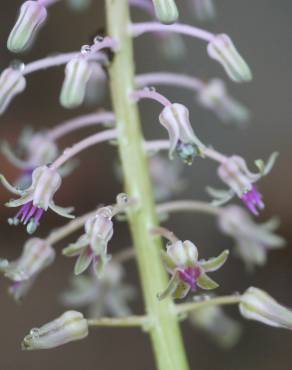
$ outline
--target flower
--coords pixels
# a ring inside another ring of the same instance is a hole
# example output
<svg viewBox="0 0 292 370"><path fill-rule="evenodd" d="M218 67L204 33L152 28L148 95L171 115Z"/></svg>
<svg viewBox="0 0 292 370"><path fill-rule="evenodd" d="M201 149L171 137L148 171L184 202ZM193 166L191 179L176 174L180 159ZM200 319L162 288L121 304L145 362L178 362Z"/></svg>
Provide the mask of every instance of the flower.
<svg viewBox="0 0 292 370"><path fill-rule="evenodd" d="M21 207L21 208L14 218L10 218L8 221L10 225L18 225L20 222L27 226L27 231L30 235L35 232L44 213L49 208L61 216L69 218L74 218L74 216L70 214L73 209L60 207L55 204L53 200L54 195L61 185L61 176L57 171L53 170L46 166L40 166L33 171L32 176L32 182L31 186L24 190L21 190L14 187L7 181L3 175L0 176L0 180L7 189L13 193L20 196L20 198L15 200L11 200L5 204L8 207Z"/></svg>
<svg viewBox="0 0 292 370"><path fill-rule="evenodd" d="M214 19L216 15L214 0L191 0L191 4L194 10L196 16L199 21L206 21Z"/></svg>
<svg viewBox="0 0 292 370"><path fill-rule="evenodd" d="M47 11L45 6L38 1L25 1L21 6L19 15L17 21L10 34L7 42L7 46L9 50L16 53L21 52L27 49L31 44L35 36L39 29L44 23L47 17Z"/></svg>
<svg viewBox="0 0 292 370"><path fill-rule="evenodd" d="M258 210L264 209L264 204L262 200L262 196L258 191L254 184L262 177L267 175L273 167L279 153L273 152L266 164L261 160L256 160L255 163L259 170L259 173L253 173L249 171L245 161L242 157L234 155L235 156L228 157L220 165L217 172L221 180L228 185L230 189L227 192L209 188L209 192L215 199L212 205L220 205L225 203L231 199L235 195L237 195L254 215L258 215Z"/></svg>
<svg viewBox="0 0 292 370"><path fill-rule="evenodd" d="M221 307L212 305L203 308L192 311L189 315L190 320L193 325L198 328L210 335L220 347L226 348L230 348L234 346L238 341L242 332L240 324L225 314Z"/></svg>
<svg viewBox="0 0 292 370"><path fill-rule="evenodd" d="M75 308L87 306L88 308L90 318L96 318L104 316L102 315L123 316L127 316L131 314L131 311L129 307L129 301L132 300L135 294L135 290L129 285L123 283L124 271L121 265L112 261L107 264L103 278L98 279L95 273L87 276L81 275L83 276L74 277L71 281L71 289L63 293L61 298L64 305Z"/></svg>
<svg viewBox="0 0 292 370"><path fill-rule="evenodd" d="M252 80L252 72L247 64L240 55L236 49L232 41L228 35L224 34L219 34L214 37L209 43L207 47L208 54L211 58L217 60L221 64L228 75L234 82L248 82Z"/></svg>
<svg viewBox="0 0 292 370"><path fill-rule="evenodd" d="M280 304L264 291L254 287L250 287L241 297L241 301L239 305L240 312L244 318L261 322L267 325L275 327L284 328L292 330L292 310Z"/></svg>
<svg viewBox="0 0 292 370"><path fill-rule="evenodd" d="M175 0L153 0L153 2L155 10L156 15L159 21L163 23L168 24L174 23L177 19L179 14L178 15L178 10L176 5Z"/></svg>
<svg viewBox="0 0 292 370"><path fill-rule="evenodd" d="M197 287L208 290L214 289L218 287L218 284L207 275L207 272L212 272L218 270L225 262L229 254L228 250L223 251L219 256L208 260L198 260L198 251L196 246L188 240L183 242L179 240L167 246L167 251L162 251L162 257L167 270L172 276L167 287L164 292L163 292L158 295L159 299L162 299L169 295L179 299L184 298L190 290L194 292L197 290Z"/></svg>
<svg viewBox="0 0 292 370"><path fill-rule="evenodd" d="M15 261L4 264L0 269L5 274L3 275L15 283L10 287L9 291L17 301L23 296L31 286L38 275L46 268L53 263L55 256L55 250L45 240L37 238L30 238L25 244L21 256Z"/></svg>
<svg viewBox="0 0 292 370"><path fill-rule="evenodd" d="M25 78L22 74L21 68L9 67L2 72L0 76L0 114L3 114L13 98L24 90L26 86L26 82Z"/></svg>
<svg viewBox="0 0 292 370"><path fill-rule="evenodd" d="M227 91L225 85L223 81L219 79L212 79L199 90L197 98L198 103L209 110L213 111L222 122L227 123L234 123L243 124L247 122L250 118L250 114L249 110L240 103L230 96Z"/></svg>
<svg viewBox="0 0 292 370"><path fill-rule="evenodd" d="M111 207L103 207L98 210L95 216L88 219L85 224L85 233L74 243L63 249L63 253L65 256L72 257L78 256L74 269L74 273L78 275L84 272L92 262L95 273L99 276L103 274L104 267L111 257L107 255L108 242L112 239L113 233L113 221L112 223L113 212Z"/></svg>
<svg viewBox="0 0 292 370"><path fill-rule="evenodd" d="M170 146L169 155L172 160L174 151L176 151L178 155L182 160L184 162L188 164L192 164L194 158L197 154L201 155L205 146L201 142L196 136L191 126L189 119L189 112L187 108L181 104L176 103L165 106L159 117L160 122L167 130L169 134L170 142Z"/></svg>
<svg viewBox="0 0 292 370"><path fill-rule="evenodd" d="M267 252L270 250L282 248L286 241L281 237L272 232L278 227L278 221L274 219L262 224L256 224L247 212L243 208L233 205L225 208L220 212L218 219L220 229L226 234L234 238L236 242L237 251L249 269L255 265L261 266L265 264L267 259Z"/></svg>
<svg viewBox="0 0 292 370"><path fill-rule="evenodd" d="M46 324L39 328L33 328L27 336L23 339L22 344L22 350L32 350L47 349L54 348L72 341L80 340L88 336L88 325L87 321L81 313L76 311L67 311L58 318Z"/></svg>
<svg viewBox="0 0 292 370"><path fill-rule="evenodd" d="M91 0L67 0L68 6L73 10L77 11L81 11L88 8L91 4Z"/></svg>

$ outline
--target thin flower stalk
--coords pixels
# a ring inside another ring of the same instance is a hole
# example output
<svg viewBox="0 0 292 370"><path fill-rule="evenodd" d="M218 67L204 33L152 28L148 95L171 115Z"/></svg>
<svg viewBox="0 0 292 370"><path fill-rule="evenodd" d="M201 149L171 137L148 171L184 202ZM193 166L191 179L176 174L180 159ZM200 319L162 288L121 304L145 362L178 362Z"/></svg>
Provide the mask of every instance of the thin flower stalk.
<svg viewBox="0 0 292 370"><path fill-rule="evenodd" d="M149 318L146 316L128 316L130 317L113 318L109 318L105 317L98 319L89 319L88 322L89 327L95 328L96 327L142 327L148 326L148 322Z"/></svg>
<svg viewBox="0 0 292 370"><path fill-rule="evenodd" d="M179 201L175 201L164 203L158 204L156 208L158 213L160 214L178 212L200 212L209 214L217 216L221 214L221 209L216 207L211 206L209 203L200 201L186 200L177 200Z"/></svg>
<svg viewBox="0 0 292 370"><path fill-rule="evenodd" d="M171 105L171 102L164 96L153 89L151 88L145 88L142 90L137 90L131 93L131 97L134 101L138 101L142 99L150 99L156 101L165 107Z"/></svg>

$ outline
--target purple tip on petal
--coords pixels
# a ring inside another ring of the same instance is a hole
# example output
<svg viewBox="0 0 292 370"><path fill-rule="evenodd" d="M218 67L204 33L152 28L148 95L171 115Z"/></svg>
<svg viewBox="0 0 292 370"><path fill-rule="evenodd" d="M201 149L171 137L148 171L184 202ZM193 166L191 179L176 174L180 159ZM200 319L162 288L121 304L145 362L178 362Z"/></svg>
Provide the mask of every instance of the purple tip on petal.
<svg viewBox="0 0 292 370"><path fill-rule="evenodd" d="M255 215L257 215L259 214L258 210L262 210L264 208L264 204L262 200L262 195L260 194L255 186L253 186L251 190L245 193L241 198L241 199L249 210Z"/></svg>

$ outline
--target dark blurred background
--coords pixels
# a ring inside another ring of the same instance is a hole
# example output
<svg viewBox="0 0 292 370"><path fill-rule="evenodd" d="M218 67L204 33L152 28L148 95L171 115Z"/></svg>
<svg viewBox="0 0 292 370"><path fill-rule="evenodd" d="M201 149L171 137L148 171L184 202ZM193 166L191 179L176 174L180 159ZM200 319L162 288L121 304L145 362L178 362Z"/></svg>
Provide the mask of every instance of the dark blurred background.
<svg viewBox="0 0 292 370"><path fill-rule="evenodd" d="M190 108L193 127L201 139L228 154L236 153L246 158L251 165L255 158L267 158L272 151L280 150L280 157L274 170L260 184L267 206L261 218L266 221L271 215L278 215L282 221L280 232L289 242L284 250L270 254L268 264L251 275L246 273L242 262L233 257L216 277L221 283L219 294L241 291L251 285L263 288L285 305L292 306L292 255L289 245L291 237L291 211L290 190L292 185L291 166L291 94L292 36L291 23L292 5L290 0L267 0L247 1L221 0L217 2L217 20L204 26L212 31L228 33L253 70L254 80L251 84L236 85L229 81L218 64L208 59L204 43L186 38L187 54L176 63L163 60L152 36L148 35L135 42L138 72L166 70L184 72L206 79L217 76L226 80L231 93L251 109L252 115L251 125L245 131L222 126L214 116L198 107L194 102L192 94L181 89L161 88L171 100L183 103ZM6 370L101 369L153 370L155 366L148 338L137 330L115 329L93 330L88 339L50 351L24 352L20 351L20 342L29 329L56 318L64 309L59 303L58 296L67 286L74 262L59 255L53 266L42 273L34 287L21 305L16 305L6 293L7 281L1 278L1 312L0 316L1 368ZM292 335L289 331L273 329L253 322L244 322L244 331L240 342L230 351L221 350L206 336L193 328L186 322L183 326L185 343L192 369L201 370L256 370L290 370L292 358ZM36 129L55 125L63 120L91 110L67 111L60 107L58 100L64 68L57 68L29 76L27 90L14 100L8 111L1 117L0 138L15 144L23 126L30 126ZM81 163L72 176L65 179L56 199L63 205L75 205L77 215L88 211L100 203L111 203L121 188L115 177L112 164L117 160L115 148L102 145L88 150L80 155ZM32 50L21 57L24 62L35 60L50 53L75 50L88 43L91 36L105 24L103 1L94 0L91 8L82 13L73 13L62 1L51 8L49 20L39 35ZM226 247L231 247L232 241L220 235L213 219L205 216L179 214L170 218L168 224L181 238L193 240L205 256L210 256ZM180 197L208 199L204 190L206 184L218 186L214 165L207 161L198 161L184 171L190 185ZM1 205L1 256L10 259L17 257L27 236L21 227L14 229L7 226L6 219L14 212ZM6 41L21 1L11 0L0 2L0 68L4 69L15 56L6 51ZM147 101L140 105L147 138L165 138L165 133L157 123L159 106ZM124 226L118 226L111 244L112 254L130 243ZM51 228L64 224L64 220L50 213L37 233L45 237ZM1 155L1 170L11 181L17 177L18 172ZM178 1L182 22L197 24L184 5L187 1ZM127 265L127 280L137 285L137 276L134 262ZM87 134L84 132L69 136L60 143L62 148ZM2 205L11 196L1 188L0 197ZM142 311L141 295L134 306L137 313ZM229 313L241 321L236 308L230 308ZM144 19L139 11L132 14L137 19ZM110 105L106 99L101 105L109 109Z"/></svg>

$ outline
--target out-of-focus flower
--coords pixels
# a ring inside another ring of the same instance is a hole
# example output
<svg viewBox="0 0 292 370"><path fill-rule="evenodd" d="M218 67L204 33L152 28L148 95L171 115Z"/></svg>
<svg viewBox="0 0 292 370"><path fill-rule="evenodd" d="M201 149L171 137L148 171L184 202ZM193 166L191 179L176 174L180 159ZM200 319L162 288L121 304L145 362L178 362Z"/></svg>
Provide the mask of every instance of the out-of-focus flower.
<svg viewBox="0 0 292 370"><path fill-rule="evenodd" d="M250 287L241 297L241 301L239 307L241 313L244 318L261 322L267 325L275 327L284 328L292 330L292 310L280 304L264 291L254 287Z"/></svg>
<svg viewBox="0 0 292 370"><path fill-rule="evenodd" d="M74 269L74 273L78 275L84 272L92 262L94 271L98 276L102 275L104 268L110 257L107 253L108 242L110 241L113 235L113 224L112 220L113 214L111 207L103 207L98 210L95 216L88 219L85 224L85 233L74 243L63 249L63 253L65 256L72 257L78 256Z"/></svg>
<svg viewBox="0 0 292 370"><path fill-rule="evenodd" d="M43 215L49 208L61 216L69 218L75 218L71 213L73 209L60 207L55 204L53 200L54 195L61 185L62 180L60 174L46 166L42 166L34 169L32 176L32 183L30 187L24 190L17 189L8 182L3 175L0 176L0 180L5 187L12 193L20 196L20 198L15 200L11 200L5 204L8 207L21 207L21 208L14 218L10 218L8 221L10 225L18 225L20 222L27 226L27 231L30 235L35 232Z"/></svg>
<svg viewBox="0 0 292 370"><path fill-rule="evenodd" d="M241 328L240 324L225 314L222 308L214 305L215 306L207 306L203 308L192 311L189 315L190 320L193 325L198 328L210 335L211 338L221 347L226 348L230 348L237 344L241 334Z"/></svg>
<svg viewBox="0 0 292 370"><path fill-rule="evenodd" d="M92 2L91 0L67 0L67 2L69 6L72 10L79 11L85 10L85 9L89 8Z"/></svg>
<svg viewBox="0 0 292 370"><path fill-rule="evenodd" d="M201 155L205 147L203 143L198 139L193 130L189 120L189 112L187 108L181 104L176 103L165 106L159 117L160 122L167 130L169 134L170 143L170 147L169 154L171 159L173 158L173 154L175 151L182 160L184 162L190 165L193 161L196 155Z"/></svg>
<svg viewBox="0 0 292 370"><path fill-rule="evenodd" d="M0 76L0 114L3 114L13 98L24 90L26 86L26 82L25 78L22 74L21 68L9 67L2 72Z"/></svg>
<svg viewBox="0 0 292 370"><path fill-rule="evenodd" d="M190 0L190 3L194 11L195 15L198 20L203 22L206 21L212 20L214 19L216 15L216 11L215 7L214 0Z"/></svg>
<svg viewBox="0 0 292 370"><path fill-rule="evenodd" d="M223 251L218 257L207 259L209 260L198 260L198 251L196 246L192 242L188 241L180 241L167 245L167 251L162 251L162 257L168 272L171 274L171 278L167 287L164 292L160 293L158 297L162 299L171 294L175 298L181 299L185 297L190 290L194 293L198 288L209 290L217 288L218 284L207 275L207 272L212 272L218 270L225 262L229 254L228 250Z"/></svg>
<svg viewBox="0 0 292 370"><path fill-rule="evenodd" d="M246 123L250 117L250 111L239 102L229 95L226 89L225 85L223 81L219 79L212 79L200 89L197 96L197 100L199 104L208 109L214 112L221 121L225 123L234 123L240 125Z"/></svg>
<svg viewBox="0 0 292 370"><path fill-rule="evenodd" d="M31 238L25 244L21 256L16 261L8 262L5 264L2 263L0 269L4 274L4 275L15 283L8 290L13 296L15 300L21 299L31 286L38 275L46 268L53 263L55 256L55 250L44 240L37 238Z"/></svg>
<svg viewBox="0 0 292 370"><path fill-rule="evenodd" d="M215 198L214 205L220 205L225 203L231 199L235 194L243 201L246 206L253 214L258 215L258 209L260 210L264 208L264 204L262 200L262 195L257 190L254 184L262 177L267 175L273 167L279 153L274 152L268 160L266 164L261 160L254 161L259 170L259 173L252 173L248 168L244 159L239 156L232 156L227 158L218 168L218 175L222 181L229 186L229 190L226 192L209 188L209 193Z"/></svg>
<svg viewBox="0 0 292 370"><path fill-rule="evenodd" d="M169 24L173 23L178 19L179 13L178 15L178 10L176 5L175 0L152 0L154 5L155 11L157 17L162 23Z"/></svg>
<svg viewBox="0 0 292 370"><path fill-rule="evenodd" d="M73 308L87 307L89 318L95 318L102 317L103 315L120 316L127 316L131 314L131 311L129 307L129 301L133 299L135 295L135 291L133 287L124 283L123 284L124 271L121 265L114 262L109 262L105 268L105 272L102 278L98 279L95 273L84 277L84 275L72 278L71 283L71 289L63 293L61 298L64 305Z"/></svg>
<svg viewBox="0 0 292 370"><path fill-rule="evenodd" d="M207 49L208 53L211 58L217 60L221 64L228 75L233 81L238 82L248 82L252 80L252 74L250 68L238 52L229 36L225 34L219 34L212 39L208 45Z"/></svg>
<svg viewBox="0 0 292 370"><path fill-rule="evenodd" d="M275 230L278 226L278 221L274 219L262 224L256 224L247 212L243 208L233 205L225 208L220 212L218 219L220 230L235 239L238 254L245 262L248 268L251 268L255 265L261 266L265 264L267 259L267 254L269 250L282 248L285 244L285 240L274 233Z"/></svg>
<svg viewBox="0 0 292 370"><path fill-rule="evenodd" d="M9 50L16 53L21 52L27 49L31 44L40 28L44 23L47 17L47 12L46 7L37 1L25 1L21 6L19 15L15 25L12 30L10 34L7 42L7 46Z"/></svg>
<svg viewBox="0 0 292 370"><path fill-rule="evenodd" d="M107 78L106 74L104 70L100 64L96 63L90 63L91 73L90 78L87 83L86 88L84 100L86 104L91 105L97 104L103 97L106 90L105 91L105 86Z"/></svg>
<svg viewBox="0 0 292 370"><path fill-rule="evenodd" d="M23 339L22 346L22 350L32 350L47 349L54 348L73 341L80 340L88 336L88 325L87 321L81 313L76 311L67 311L58 318L44 325L39 328L33 328L27 336Z"/></svg>

